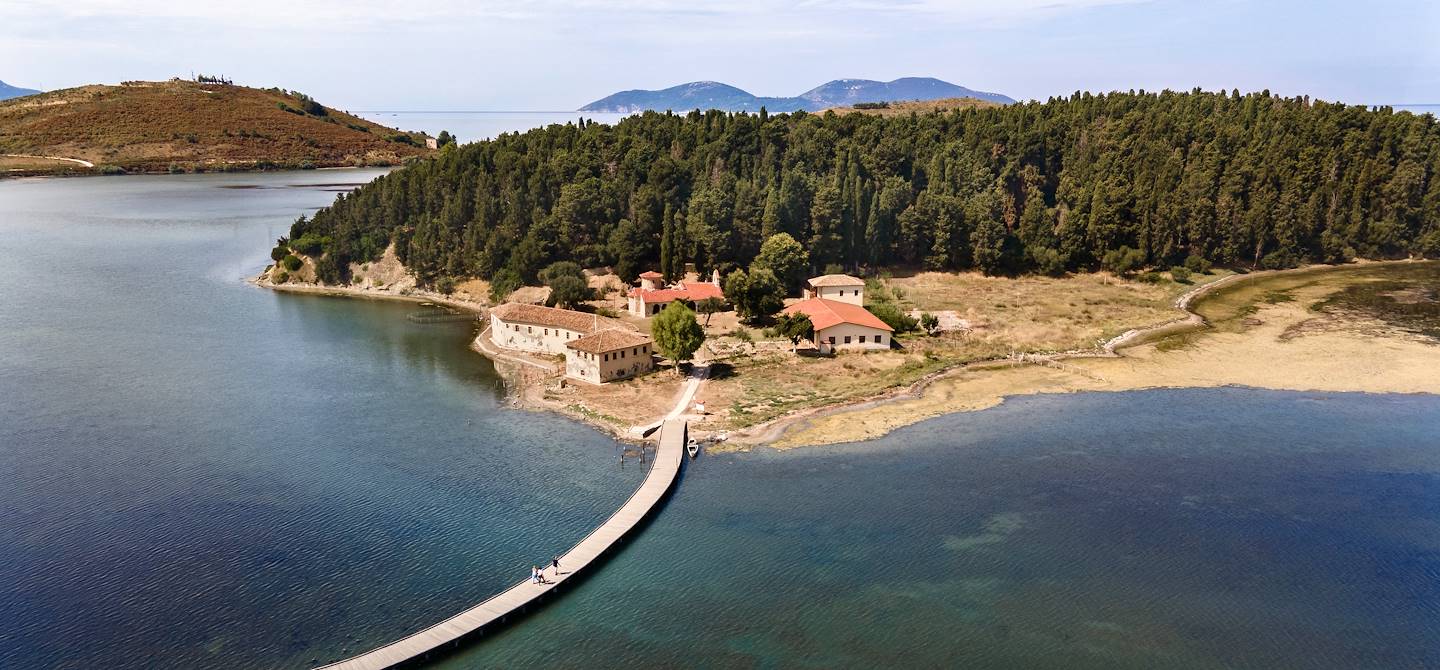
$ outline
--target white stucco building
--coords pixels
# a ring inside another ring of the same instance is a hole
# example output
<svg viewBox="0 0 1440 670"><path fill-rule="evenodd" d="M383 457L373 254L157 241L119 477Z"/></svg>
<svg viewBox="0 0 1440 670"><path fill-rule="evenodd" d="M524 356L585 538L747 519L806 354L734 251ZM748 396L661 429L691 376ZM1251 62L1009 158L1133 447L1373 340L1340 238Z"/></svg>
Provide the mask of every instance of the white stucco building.
<svg viewBox="0 0 1440 670"><path fill-rule="evenodd" d="M597 316L574 311L520 303L505 303L491 310L490 340L499 347L534 353L561 355L568 353L567 344L599 329L600 324Z"/></svg>
<svg viewBox="0 0 1440 670"><path fill-rule="evenodd" d="M837 350L854 349L882 350L890 348L893 329L863 307L864 280L846 275L826 275L809 280L805 293L806 298L785 308L783 314L804 314L809 317L814 329L813 343L821 353L830 353Z"/></svg>
<svg viewBox="0 0 1440 670"><path fill-rule="evenodd" d="M708 298L725 299L719 284L718 269L712 276L712 282L692 281L680 281L669 287L663 286L663 276L656 272L648 271L639 275L640 286L631 289L628 295L627 308L632 315L643 318L656 315L672 302L678 300L686 303L693 308L695 303Z"/></svg>
<svg viewBox="0 0 1440 670"><path fill-rule="evenodd" d="M832 274L809 279L804 290L804 299L820 299L835 300L863 306L863 298L864 280L852 276L840 274Z"/></svg>
<svg viewBox="0 0 1440 670"><path fill-rule="evenodd" d="M597 316L569 310L519 303L505 303L491 310L490 341L501 348L538 354L565 356L565 373L567 377L597 384L636 376L650 372L654 366L653 356L654 346L650 337L610 321L601 321Z"/></svg>
<svg viewBox="0 0 1440 670"><path fill-rule="evenodd" d="M620 328L612 328L593 333L568 343L566 359L566 376L572 378L596 384L643 375L654 369L653 341L650 337L634 331Z"/></svg>

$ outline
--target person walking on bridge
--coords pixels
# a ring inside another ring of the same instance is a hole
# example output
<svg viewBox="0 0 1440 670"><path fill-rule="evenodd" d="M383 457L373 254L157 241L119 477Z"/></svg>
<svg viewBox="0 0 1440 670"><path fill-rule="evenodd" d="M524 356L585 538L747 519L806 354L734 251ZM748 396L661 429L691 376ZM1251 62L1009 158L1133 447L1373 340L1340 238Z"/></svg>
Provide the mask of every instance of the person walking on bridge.
<svg viewBox="0 0 1440 670"><path fill-rule="evenodd" d="M558 580L560 574L558 556L552 557L551 563L554 573L556 579Z"/></svg>

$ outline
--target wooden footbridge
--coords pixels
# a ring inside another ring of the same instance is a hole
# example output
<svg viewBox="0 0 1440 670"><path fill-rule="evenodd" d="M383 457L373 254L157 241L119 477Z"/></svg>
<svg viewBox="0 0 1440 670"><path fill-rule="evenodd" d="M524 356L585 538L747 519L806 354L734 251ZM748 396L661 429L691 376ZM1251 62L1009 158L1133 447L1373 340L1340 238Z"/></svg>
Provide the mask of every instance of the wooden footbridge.
<svg viewBox="0 0 1440 670"><path fill-rule="evenodd" d="M324 669L349 670L378 670L427 659L433 654L458 646L463 639L475 636L533 605L542 598L582 572L645 519L671 489L677 477L684 456L689 427L683 419L671 418L664 422L656 455L642 483L621 508L559 558L561 574L552 574L547 570L547 583L533 584L528 578L471 608L421 631L362 654L320 667Z"/></svg>

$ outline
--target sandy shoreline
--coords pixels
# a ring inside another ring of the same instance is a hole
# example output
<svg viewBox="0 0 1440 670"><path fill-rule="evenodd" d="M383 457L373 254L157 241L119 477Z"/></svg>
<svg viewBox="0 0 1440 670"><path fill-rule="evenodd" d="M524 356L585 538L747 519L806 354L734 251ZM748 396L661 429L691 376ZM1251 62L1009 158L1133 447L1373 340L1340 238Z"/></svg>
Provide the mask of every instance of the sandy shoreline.
<svg viewBox="0 0 1440 670"><path fill-rule="evenodd" d="M1218 332L1197 309L1207 298L1290 277L1328 279L1350 271L1409 262L1395 261L1234 275L1195 288L1176 298L1177 319L1152 327L1130 330L1092 350L968 363L933 373L911 385L854 403L818 407L789 414L730 435L730 440L717 448L736 451L761 446L784 448L862 441L877 438L898 428L944 414L979 410L999 405L1007 397L1032 394L1230 386L1244 386L1277 390L1440 394L1440 346L1372 328L1360 333L1339 322L1315 328L1316 315L1303 306L1338 288L1321 284L1297 289L1298 301L1259 306L1240 332ZM547 366L537 361L488 349L477 337L469 347L493 361L513 391L512 406L524 410L557 412L623 440L627 430L546 398ZM297 293L439 304L484 315L489 305L408 287L399 289L319 286L312 284L274 284L261 277L248 280L259 287ZM1161 350L1157 343L1174 341L1176 336L1195 340L1178 349ZM1300 337L1292 336L1297 328L1311 330Z"/></svg>
<svg viewBox="0 0 1440 670"><path fill-rule="evenodd" d="M880 437L898 428L944 414L985 409L1002 403L1006 397L1033 394L1231 386L1300 391L1440 394L1440 346L1372 324L1326 320L1303 306L1339 289L1322 283L1348 271L1405 262L1400 261L1239 275L1190 291L1175 302L1187 315L1153 328L1127 332L1094 352L976 363L946 370L887 397L849 405L821 408L781 418L738 435L731 448L763 445L782 448L863 441ZM1258 306L1240 331L1217 331L1193 308L1205 304L1203 298L1288 277L1320 280L1295 288L1296 301ZM1177 335L1194 339L1181 347L1161 351L1158 342Z"/></svg>

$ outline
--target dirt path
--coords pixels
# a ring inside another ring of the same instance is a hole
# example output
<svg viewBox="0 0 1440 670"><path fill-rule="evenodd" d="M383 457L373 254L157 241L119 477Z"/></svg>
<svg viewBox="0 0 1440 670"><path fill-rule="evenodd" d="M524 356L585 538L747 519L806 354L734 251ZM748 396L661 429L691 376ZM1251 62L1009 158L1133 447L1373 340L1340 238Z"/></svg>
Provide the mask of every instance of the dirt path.
<svg viewBox="0 0 1440 670"><path fill-rule="evenodd" d="M80 159L70 158L66 157L17 154L0 154L0 157L28 159L50 160L74 163L87 168L95 168L94 163Z"/></svg>
<svg viewBox="0 0 1440 670"><path fill-rule="evenodd" d="M1115 391L1165 387L1206 387L1234 385L1285 390L1440 393L1440 377L1428 372L1440 368L1440 347L1405 337L1384 338L1345 329L1342 324L1297 338L1290 335L1298 325L1314 321L1314 315L1298 302L1264 306L1254 314L1253 325L1244 332L1208 332L1205 318L1191 309L1198 299L1222 288L1292 273L1313 272L1314 267L1291 271L1260 272L1229 277L1189 291L1174 302L1184 316L1156 327L1128 331L1093 351L1041 356L1031 355L963 365L938 372L905 389L861 402L817 408L780 418L730 435L733 448L756 446L792 447L873 439L902 426L947 413L989 408L1014 395L1084 391ZM1193 343L1177 351L1161 351L1154 345L1164 338L1193 331L1204 333ZM1317 286L1301 298L1318 300L1335 287Z"/></svg>

